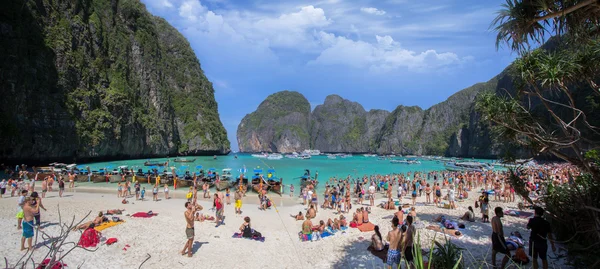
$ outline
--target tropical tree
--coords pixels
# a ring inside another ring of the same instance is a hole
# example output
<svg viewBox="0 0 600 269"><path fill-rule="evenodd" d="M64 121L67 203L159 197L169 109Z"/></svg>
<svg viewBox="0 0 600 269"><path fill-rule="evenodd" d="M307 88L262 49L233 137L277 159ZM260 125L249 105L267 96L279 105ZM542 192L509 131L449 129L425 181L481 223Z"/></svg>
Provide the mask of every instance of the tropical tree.
<svg viewBox="0 0 600 269"><path fill-rule="evenodd" d="M491 121L493 130L503 138L520 144L532 150L534 154L548 154L562 159L579 167L584 174L573 176L574 186L552 186L551 181L547 181L548 193L541 199L551 216L550 220L559 239L568 245L570 255L577 268L594 268L599 266L600 245L600 200L597 193L600 189L600 89L599 85L600 72L600 0L507 0L491 25L497 33L496 48L506 45L520 56L508 70L512 83L504 89L498 89L493 93L486 93L479 96L476 107L483 120ZM523 170L512 170L509 178L513 186L524 186Z"/></svg>

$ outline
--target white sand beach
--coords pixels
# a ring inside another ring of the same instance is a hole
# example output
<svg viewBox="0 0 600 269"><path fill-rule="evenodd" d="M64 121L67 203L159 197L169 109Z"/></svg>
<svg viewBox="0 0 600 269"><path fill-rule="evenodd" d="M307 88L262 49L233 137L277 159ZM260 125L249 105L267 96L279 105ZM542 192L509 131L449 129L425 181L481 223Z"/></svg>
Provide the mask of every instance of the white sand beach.
<svg viewBox="0 0 600 269"><path fill-rule="evenodd" d="M59 233L59 206L63 222L70 222L74 215L77 222L91 210L90 220L100 211L110 209L126 209L122 216L127 222L101 231L104 238L118 238L118 243L111 245L100 244L94 253L81 249L76 249L63 260L72 268L125 268L136 268L151 255L141 268L190 268L194 267L215 268L383 268L383 262L366 250L369 245L372 232L362 233L357 229L350 228L344 233L339 232L332 236L315 242L302 242L297 238L302 224L289 216L307 209L295 198L285 198L276 202L276 207L262 212L252 200L257 196L250 192L242 208L244 214L235 216L233 204L225 207L225 225L215 228L214 221L196 222L195 229L194 256L190 258L179 254L185 243L184 199L176 198L155 202L148 200L141 202L130 198L131 204L121 204L121 199L114 194L84 192L80 190L74 193L65 193L65 197L59 199L57 191L49 193L43 202L48 211L42 213L43 231L51 235ZM452 239L457 245L465 248L465 265L470 268L481 266L484 259L490 262L491 246L489 239L491 228L490 223L481 223L479 211L475 209L477 221L468 224L461 239ZM0 257L6 257L13 265L24 252L19 251L21 231L16 228L17 197L4 197L0 202L0 228L3 232L3 243L0 249ZM478 195L472 191L469 200L458 203L459 209L451 210L423 204L425 196L419 197L417 207L418 219L424 227L431 223L434 216L444 214L453 218L459 218ZM233 233L238 231L244 216L249 216L253 227L267 238L264 242L232 238ZM384 237L391 228L390 217L395 211L373 207L370 221L379 226ZM507 216L503 218L506 235L518 230L527 240L529 233L525 227L527 219ZM423 249L429 249L435 232L423 228L418 229ZM40 262L47 250L40 238L33 256L36 262ZM125 215L152 210L159 215L151 218L132 218ZM212 200L202 198L203 213L213 215ZM319 209L315 222L335 216L332 211ZM491 208L498 206L508 209L516 209L516 204L495 202L491 200ZM564 268L564 264L556 264L556 260L550 260L550 268ZM71 233L70 240L77 242L80 235L79 231ZM378 194L376 204L383 200L383 194ZM406 196L402 201L409 204L410 200ZM437 234L437 239L443 241L443 235ZM347 212L346 217L351 220L352 214Z"/></svg>

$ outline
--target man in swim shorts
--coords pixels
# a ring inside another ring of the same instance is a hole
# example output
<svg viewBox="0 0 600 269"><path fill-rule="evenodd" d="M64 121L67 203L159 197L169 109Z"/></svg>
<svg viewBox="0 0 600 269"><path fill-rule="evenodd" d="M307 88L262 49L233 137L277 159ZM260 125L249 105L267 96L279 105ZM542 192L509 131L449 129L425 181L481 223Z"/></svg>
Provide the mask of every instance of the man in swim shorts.
<svg viewBox="0 0 600 269"><path fill-rule="evenodd" d="M22 224L22 229L23 229L22 233L21 244L21 251L26 249L24 246L26 239L28 244L28 250L32 250L32 239L34 235L34 215L39 209L39 202L35 198L27 197L25 200L23 207L24 220Z"/></svg>
<svg viewBox="0 0 600 269"><path fill-rule="evenodd" d="M242 200L241 201L242 195L242 194L241 190L238 189L235 194L234 196L235 204L235 210L236 214L241 214Z"/></svg>
<svg viewBox="0 0 600 269"><path fill-rule="evenodd" d="M23 190L22 189L21 194L18 199L18 211L16 215L18 224L17 230L22 228L22 221L24 217L24 214L23 209L25 204L26 196L28 192L29 191Z"/></svg>
<svg viewBox="0 0 600 269"><path fill-rule="evenodd" d="M389 232L386 239L389 243L389 248L388 250L386 263L387 263L389 269L398 268L399 264L400 264L401 254L398 248L401 241L401 233L398 228L399 222L398 218L394 217L392 220L392 231Z"/></svg>

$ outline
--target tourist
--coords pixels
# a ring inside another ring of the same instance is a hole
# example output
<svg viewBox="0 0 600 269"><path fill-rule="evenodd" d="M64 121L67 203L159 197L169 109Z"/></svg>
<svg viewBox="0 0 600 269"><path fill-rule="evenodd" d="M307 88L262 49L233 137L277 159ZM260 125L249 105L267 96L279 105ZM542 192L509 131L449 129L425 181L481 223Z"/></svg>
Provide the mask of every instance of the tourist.
<svg viewBox="0 0 600 269"><path fill-rule="evenodd" d="M369 194L370 206L374 206L375 194L375 187L372 183L371 185L368 190L369 190Z"/></svg>
<svg viewBox="0 0 600 269"><path fill-rule="evenodd" d="M290 189L289 194L290 192L289 196L292 197L293 197L294 191L294 185L292 184L290 184Z"/></svg>
<svg viewBox="0 0 600 269"><path fill-rule="evenodd" d="M405 260L410 266L410 268L414 268L415 266L413 262L414 255L413 254L413 247L414 239L416 232L416 230L413 224L413 218L410 214L406 219L407 227L406 233L404 241L404 252L403 250Z"/></svg>
<svg viewBox="0 0 600 269"><path fill-rule="evenodd" d="M448 190L448 198L450 209L454 209L456 208L455 199L455 194L454 185L452 184Z"/></svg>
<svg viewBox="0 0 600 269"><path fill-rule="evenodd" d="M371 238L371 247L376 251L381 251L385 248L385 244L379 230L379 226L376 225L374 228L374 233Z"/></svg>
<svg viewBox="0 0 600 269"><path fill-rule="evenodd" d="M17 229L22 229L22 221L24 217L24 207L27 193L29 193L25 190L22 190L20 195L17 201L18 205L18 211L16 215L18 226L17 224Z"/></svg>
<svg viewBox="0 0 600 269"><path fill-rule="evenodd" d="M23 232L22 230L21 247L21 251L25 250L25 242L27 239L28 246L27 250L33 250L32 245L32 239L34 235L34 218L35 212L39 211L39 204L35 198L28 197L30 198L25 198L23 206L23 214L24 220L22 226ZM26 192L21 194L27 194Z"/></svg>
<svg viewBox="0 0 600 269"><path fill-rule="evenodd" d="M158 183L156 183L153 188L152 190L153 196L153 201L158 201Z"/></svg>
<svg viewBox="0 0 600 269"><path fill-rule="evenodd" d="M494 209L495 215L491 220L492 228L492 233L491 237L492 245L492 267L496 268L496 254L499 253L504 254L501 265L501 269L505 268L506 265L510 258L510 252L506 245L501 218L503 217L503 210L501 207L497 207Z"/></svg>
<svg viewBox="0 0 600 269"><path fill-rule="evenodd" d="M73 231L78 230L85 230L91 227L92 228L95 226L99 225L105 221L109 220L104 216L104 215L102 211L100 211L97 216L94 220L83 223L77 226L72 228Z"/></svg>
<svg viewBox="0 0 600 269"><path fill-rule="evenodd" d="M415 206L417 194L417 189L416 184L413 184L412 187L412 205Z"/></svg>
<svg viewBox="0 0 600 269"><path fill-rule="evenodd" d="M164 194L165 200L168 200L169 198L169 189L168 184L165 184L164 187Z"/></svg>
<svg viewBox="0 0 600 269"><path fill-rule="evenodd" d="M398 207L398 211L393 215L398 218L400 221L401 223L404 219L404 214L403 210L402 205L399 205Z"/></svg>
<svg viewBox="0 0 600 269"><path fill-rule="evenodd" d="M363 208L361 208L362 218L362 223L369 223L369 218L368 213L369 215L368 211Z"/></svg>
<svg viewBox="0 0 600 269"><path fill-rule="evenodd" d="M415 207L411 207L410 211L409 211L408 215L412 217L413 221L416 222L417 220L417 216L416 209Z"/></svg>
<svg viewBox="0 0 600 269"><path fill-rule="evenodd" d="M195 234L194 231L194 217L195 213L197 210L197 208L189 202L185 202L185 206L187 210L184 212L184 216L186 221L186 231L185 231L187 239L186 243L184 246L183 250L181 251L181 255L186 255L186 253L188 257L192 257L193 253L193 247L192 249Z"/></svg>
<svg viewBox="0 0 600 269"><path fill-rule="evenodd" d="M65 184L62 176L61 175L58 181L59 191L59 196L61 199L65 188Z"/></svg>
<svg viewBox="0 0 600 269"><path fill-rule="evenodd" d="M311 198L312 196L311 201L311 205L314 205L315 212L318 212L318 200L316 190L314 192L310 191L312 192Z"/></svg>
<svg viewBox="0 0 600 269"><path fill-rule="evenodd" d="M395 269L399 267L400 263L401 254L399 249L400 243L402 236L400 230L398 229L399 221L397 218L392 218L392 231L388 232L386 239L389 243L389 248L388 250L386 263L387 263L389 269Z"/></svg>
<svg viewBox="0 0 600 269"><path fill-rule="evenodd" d="M312 219L316 217L316 210L315 210L313 205L310 205L309 209L307 211L306 216L311 218Z"/></svg>
<svg viewBox="0 0 600 269"><path fill-rule="evenodd" d="M146 193L145 187L143 187L141 193L141 201L144 201L145 191Z"/></svg>
<svg viewBox="0 0 600 269"><path fill-rule="evenodd" d="M138 182L135 183L135 188L136 200L139 200L140 192L140 183Z"/></svg>
<svg viewBox="0 0 600 269"><path fill-rule="evenodd" d="M69 180L69 189L72 193L74 190L75 175L74 173L70 173L68 174ZM37 178L37 175L36 176Z"/></svg>
<svg viewBox="0 0 600 269"><path fill-rule="evenodd" d="M296 215L291 215L291 217L295 218L297 220L304 220L304 217L301 211Z"/></svg>
<svg viewBox="0 0 600 269"><path fill-rule="evenodd" d="M253 234L250 223L250 219L247 215L245 218L244 216L244 222L240 227L239 229L242 234L242 237L245 238L252 238Z"/></svg>
<svg viewBox="0 0 600 269"><path fill-rule="evenodd" d="M4 195L6 191L7 183L6 179L2 179L2 181L0 183L0 198L3 198L3 194Z"/></svg>
<svg viewBox="0 0 600 269"><path fill-rule="evenodd" d="M302 189L302 193L301 194L303 198L303 205L307 205L307 200L308 190L306 187Z"/></svg>
<svg viewBox="0 0 600 269"><path fill-rule="evenodd" d="M481 204L482 222L489 222L489 200L486 196Z"/></svg>
<svg viewBox="0 0 600 269"><path fill-rule="evenodd" d="M34 191L35 192L32 192L30 198L31 196L32 202L32 206L34 206L38 209L37 210L34 214L35 226L39 228L41 224L41 214L39 208L41 208L45 211L47 211L42 202L42 198L39 197L38 193Z"/></svg>
<svg viewBox="0 0 600 269"><path fill-rule="evenodd" d="M431 203L431 195L432 191L429 183L428 182L425 189L426 195L426 203L429 204Z"/></svg>
<svg viewBox="0 0 600 269"><path fill-rule="evenodd" d="M122 195L123 193L123 188L121 183L119 182L117 186L118 197L119 199Z"/></svg>
<svg viewBox="0 0 600 269"><path fill-rule="evenodd" d="M239 189L238 189L235 194L234 197L235 202L235 206L234 206L236 214L241 214L242 200L242 191Z"/></svg>
<svg viewBox="0 0 600 269"><path fill-rule="evenodd" d="M473 208L470 206L468 206L468 209L460 219L466 221L474 222L475 220Z"/></svg>
<svg viewBox="0 0 600 269"><path fill-rule="evenodd" d="M534 209L535 213L534 217L528 220L527 229L531 230L529 245L530 254L533 259L533 269L538 269L538 256L542 261L542 265L543 269L548 269L547 252L547 241L550 241L553 253L556 249L552 235L551 227L548 221L543 219L544 209L536 206Z"/></svg>
<svg viewBox="0 0 600 269"><path fill-rule="evenodd" d="M214 195L214 207L216 210L215 215L216 221L216 226L214 227L219 227L219 225L224 225L223 206L223 202L222 200L216 192Z"/></svg>
<svg viewBox="0 0 600 269"><path fill-rule="evenodd" d="M231 204L230 199L230 189L228 188L226 188L226 192L225 194L226 200L226 204L229 205Z"/></svg>
<svg viewBox="0 0 600 269"><path fill-rule="evenodd" d="M312 218L308 215L307 214L306 219L302 224L302 229L301 233L302 237L301 239L304 241L311 241L312 239L312 224L311 220Z"/></svg>
<svg viewBox="0 0 600 269"><path fill-rule="evenodd" d="M434 202L437 208L437 205L438 207L440 202L441 204L441 190L438 182L435 187L435 195Z"/></svg>

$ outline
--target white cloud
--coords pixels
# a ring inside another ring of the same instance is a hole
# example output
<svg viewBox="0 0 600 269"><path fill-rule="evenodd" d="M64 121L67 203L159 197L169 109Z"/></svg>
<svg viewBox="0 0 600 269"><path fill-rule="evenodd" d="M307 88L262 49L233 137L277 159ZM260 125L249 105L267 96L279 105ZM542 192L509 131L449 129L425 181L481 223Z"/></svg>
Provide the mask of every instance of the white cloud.
<svg viewBox="0 0 600 269"><path fill-rule="evenodd" d="M308 64L333 65L345 65L357 68L364 68L372 70L381 70L385 71L402 68L419 71L427 69L436 69L454 65L458 65L466 61L470 60L470 58L461 58L452 52L439 53L434 50L427 50L420 53L401 48L399 43L395 41L389 36L376 36L377 43L374 44L363 41L356 41L328 33L320 32L322 44L330 46L322 51L320 55L313 61Z"/></svg>
<svg viewBox="0 0 600 269"><path fill-rule="evenodd" d="M173 7L173 4L168 0L164 0L161 2L162 6L169 8Z"/></svg>
<svg viewBox="0 0 600 269"><path fill-rule="evenodd" d="M362 7L360 10L365 13L376 15L383 15L387 13L383 10L380 10L376 8L372 7Z"/></svg>
<svg viewBox="0 0 600 269"><path fill-rule="evenodd" d="M194 22L198 20L206 10L201 4L198 0L186 0L180 5L179 10L179 15L184 18L185 18L190 21Z"/></svg>

